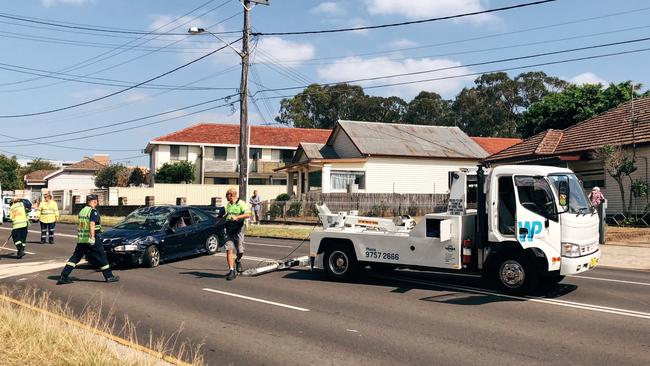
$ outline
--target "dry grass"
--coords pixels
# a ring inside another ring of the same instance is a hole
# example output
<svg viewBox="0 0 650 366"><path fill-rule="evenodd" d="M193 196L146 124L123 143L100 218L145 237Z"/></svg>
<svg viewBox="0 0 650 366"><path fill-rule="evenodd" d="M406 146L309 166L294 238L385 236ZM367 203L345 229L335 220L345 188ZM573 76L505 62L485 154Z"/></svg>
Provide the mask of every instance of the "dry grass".
<svg viewBox="0 0 650 366"><path fill-rule="evenodd" d="M107 312L102 311L101 304L95 303L86 307L82 314L75 315L66 304L51 299L47 293L33 289L9 291L2 287L0 294L26 303L29 307L18 305L0 297L0 359L2 365L132 365L142 366L175 364L174 358L188 358L193 360L191 365L202 365L203 361L200 352L201 345L194 346L186 342L179 342L180 331L170 336L156 339L150 334L147 342L143 342L150 351L142 352L123 345L127 343L138 343L134 325L127 318L117 330L115 317L111 311ZM164 355L169 355L173 350L174 354L165 361L161 359ZM121 343L116 342L115 334L122 338Z"/></svg>
<svg viewBox="0 0 650 366"><path fill-rule="evenodd" d="M270 237L273 238L294 239L301 240L308 240L314 226L307 227L301 226L267 225L248 225L246 232L246 236ZM319 225L315 230L318 230Z"/></svg>
<svg viewBox="0 0 650 366"><path fill-rule="evenodd" d="M623 227L608 226L606 230L606 242L614 242L637 243L650 244L650 228L645 228Z"/></svg>
<svg viewBox="0 0 650 366"><path fill-rule="evenodd" d="M116 225L124 219L124 217L101 216L101 222L102 226L106 226L111 227ZM74 215L61 215L58 222L62 223L73 224L78 224L78 216Z"/></svg>

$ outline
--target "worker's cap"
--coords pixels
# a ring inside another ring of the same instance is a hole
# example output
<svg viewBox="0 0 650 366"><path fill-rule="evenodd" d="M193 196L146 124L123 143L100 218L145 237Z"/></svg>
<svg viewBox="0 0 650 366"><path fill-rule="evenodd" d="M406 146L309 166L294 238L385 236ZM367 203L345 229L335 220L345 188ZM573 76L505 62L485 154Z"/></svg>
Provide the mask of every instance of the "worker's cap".
<svg viewBox="0 0 650 366"><path fill-rule="evenodd" d="M91 194L86 196L86 202L88 202L94 200L98 200L98 196L95 194Z"/></svg>

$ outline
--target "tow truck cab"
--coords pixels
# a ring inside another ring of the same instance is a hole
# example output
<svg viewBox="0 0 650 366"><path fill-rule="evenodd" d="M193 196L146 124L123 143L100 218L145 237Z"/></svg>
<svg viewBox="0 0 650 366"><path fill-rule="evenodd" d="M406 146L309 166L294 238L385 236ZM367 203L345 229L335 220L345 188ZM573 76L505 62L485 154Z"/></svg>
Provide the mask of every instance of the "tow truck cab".
<svg viewBox="0 0 650 366"><path fill-rule="evenodd" d="M598 218L575 175L567 168L528 166L500 166L485 171L481 166L474 174L466 171L452 173L448 210L444 213L428 214L417 223L405 216L394 219L360 217L354 212L331 213L325 206L318 207L324 231L311 234L311 255L315 260L320 259L327 274L334 279L350 278L357 269L369 264L372 269L408 268L425 270L430 269L481 273L484 278L503 291L511 293L525 293L534 289L540 282L557 283L566 275L583 272L595 267L600 257L598 241ZM468 209L468 196L476 205L476 209Z"/></svg>

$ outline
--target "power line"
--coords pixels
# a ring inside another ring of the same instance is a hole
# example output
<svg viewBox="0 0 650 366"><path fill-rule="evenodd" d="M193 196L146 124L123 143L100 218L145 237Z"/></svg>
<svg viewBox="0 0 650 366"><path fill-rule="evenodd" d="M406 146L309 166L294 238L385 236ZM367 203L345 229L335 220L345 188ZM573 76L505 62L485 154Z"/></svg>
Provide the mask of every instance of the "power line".
<svg viewBox="0 0 650 366"><path fill-rule="evenodd" d="M268 36L291 35L301 35L314 34L333 33L377 29L386 28L409 25L426 23L444 20L455 19L477 15L485 14L533 6L558 1L556 0L541 0L538 1L491 9L440 17L411 21L368 26L354 27L333 29L304 31L282 32L260 32L250 33L254 36Z"/></svg>
<svg viewBox="0 0 650 366"><path fill-rule="evenodd" d="M33 116L53 113L78 107L102 100L125 92L133 89L168 75L184 68L216 53L224 49L229 46L225 45L200 57L159 75L139 83L109 94L83 102L68 106L43 111L10 115L0 115L0 118L13 118Z"/></svg>
<svg viewBox="0 0 650 366"><path fill-rule="evenodd" d="M0 13L0 18L10 19L22 22L45 25L61 28L79 30L84 30L96 32L114 33L121 34L150 35L186 35L186 33L179 33L161 32L163 33L137 30L119 29L95 26L91 25L69 25L75 23L56 22L58 21L48 20L41 18L35 18L16 15L5 13ZM220 32L215 32L215 34L230 34L239 33L242 31L224 31ZM554 0L546 0L549 1L556 1Z"/></svg>
<svg viewBox="0 0 650 366"><path fill-rule="evenodd" d="M554 65L573 62L597 59L622 55L631 54L650 51L650 48L642 48L644 49L639 49L589 56L553 61L506 68L502 68L484 71L441 77L415 80L378 85L365 86L364 89L372 89L397 86L444 80L469 77L492 73L510 71L530 68L535 67ZM260 90L260 92L299 89L307 87L305 86L299 86L295 87L272 89ZM266 99L273 99L293 97L295 95L283 95L285 96L266 97ZM333 83L321 84L322 85L332 85L348 83L350 81L341 81ZM339 92L337 91L320 91L322 92L308 93L304 95L327 93Z"/></svg>
<svg viewBox="0 0 650 366"><path fill-rule="evenodd" d="M565 53L581 51L619 45L643 42L650 40L650 37L635 39L589 46L567 49L515 57L466 64L426 70L388 75L373 77L356 79L324 84L321 85L332 85L344 83L352 83L400 77L417 75L460 68L476 66L482 66L490 64L528 59ZM279 88L263 90L261 91L276 91L298 89L306 87L304 85L299 87Z"/></svg>

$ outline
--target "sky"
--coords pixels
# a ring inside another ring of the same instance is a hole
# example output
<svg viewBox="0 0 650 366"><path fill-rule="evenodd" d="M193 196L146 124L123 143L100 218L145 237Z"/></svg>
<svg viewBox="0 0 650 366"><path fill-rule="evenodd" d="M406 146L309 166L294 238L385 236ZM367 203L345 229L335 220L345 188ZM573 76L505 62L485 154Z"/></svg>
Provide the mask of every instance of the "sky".
<svg viewBox="0 0 650 366"><path fill-rule="evenodd" d="M423 90L434 91L451 100L477 77L465 75L509 68L512 77L522 72L539 70L575 83L616 83L628 80L650 86L647 68L649 52L645 51L595 59L538 66L532 65L582 57L650 48L650 40L519 60L475 65L492 61L650 37L650 3L642 0L561 0L541 5L456 19L389 28L329 34L262 36L251 39L250 124L273 124L282 97L294 94L301 89L262 92L266 89L301 87L315 82L328 83L406 73L445 69L416 75L356 83L373 95L398 95L408 101ZM189 26L203 27L239 49L240 34L221 32L242 31L243 7L237 0L136 1L128 0L3 0L0 7L0 116L37 113L71 106L106 96L167 72L224 46L221 40L206 33L199 35L186 35ZM88 104L51 113L25 117L1 118L0 153L22 159L39 158L74 161L98 153L108 153L112 160L134 165L147 165L148 159L142 151L151 139L200 122L239 123L237 96L205 103L238 93L241 60L235 51L227 47L184 68L136 88ZM271 0L271 6L255 6L251 12L252 31L264 33L352 27L409 21L465 13L523 3L529 0L367 0L349 1ZM8 18L14 16L84 27L133 31L137 33L98 32L58 27ZM438 80L389 86L385 84L419 81L426 79ZM156 35L135 34L154 31Z"/></svg>

